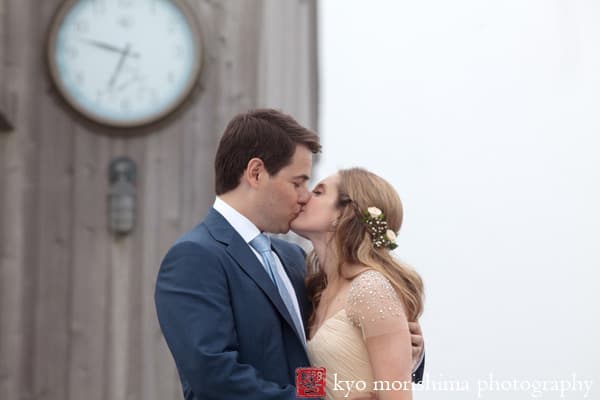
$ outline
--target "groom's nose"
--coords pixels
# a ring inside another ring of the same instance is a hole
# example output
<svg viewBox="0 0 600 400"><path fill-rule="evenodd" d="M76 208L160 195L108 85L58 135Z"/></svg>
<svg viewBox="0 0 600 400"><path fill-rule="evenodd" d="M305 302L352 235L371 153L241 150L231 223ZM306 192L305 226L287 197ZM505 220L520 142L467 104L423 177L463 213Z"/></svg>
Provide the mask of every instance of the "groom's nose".
<svg viewBox="0 0 600 400"><path fill-rule="evenodd" d="M312 196L312 192L307 189L304 189L300 195L299 194L298 203L299 203L303 205L307 203L310 199Z"/></svg>

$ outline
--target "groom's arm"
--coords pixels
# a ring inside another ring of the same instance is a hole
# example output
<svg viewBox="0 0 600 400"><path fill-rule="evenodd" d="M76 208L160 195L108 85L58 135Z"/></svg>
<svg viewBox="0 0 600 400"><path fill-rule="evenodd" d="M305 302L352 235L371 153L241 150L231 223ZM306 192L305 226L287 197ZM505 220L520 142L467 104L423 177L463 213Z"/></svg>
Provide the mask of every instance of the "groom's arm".
<svg viewBox="0 0 600 400"><path fill-rule="evenodd" d="M422 357L418 366L413 372L412 375L412 380L414 383L421 384L423 380L424 371L425 363L425 355L423 351L422 356Z"/></svg>
<svg viewBox="0 0 600 400"><path fill-rule="evenodd" d="M411 335L412 353L412 357L415 362L412 374L412 381L415 383L422 383L424 372L425 360L424 347L424 343L421 328L419 322L410 322L409 327Z"/></svg>
<svg viewBox="0 0 600 400"><path fill-rule="evenodd" d="M220 399L295 400L295 387L291 385L283 386L263 379L252 365L238 363L238 341L231 308L228 285L225 274L217 256L198 245L193 243L181 243L169 252L162 263L157 280L155 299L159 321L166 340L181 374L190 386L195 398L205 400Z"/></svg>

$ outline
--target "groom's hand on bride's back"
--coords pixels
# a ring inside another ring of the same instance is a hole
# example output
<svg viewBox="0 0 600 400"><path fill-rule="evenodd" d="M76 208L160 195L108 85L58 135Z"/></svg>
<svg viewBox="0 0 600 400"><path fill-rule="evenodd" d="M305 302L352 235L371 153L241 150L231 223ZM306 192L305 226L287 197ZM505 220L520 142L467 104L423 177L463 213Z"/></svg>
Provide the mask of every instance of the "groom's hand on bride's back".
<svg viewBox="0 0 600 400"><path fill-rule="evenodd" d="M412 357L413 365L417 364L421 359L422 354L424 347L424 342L420 325L418 322L409 322L409 327L411 335L412 351Z"/></svg>

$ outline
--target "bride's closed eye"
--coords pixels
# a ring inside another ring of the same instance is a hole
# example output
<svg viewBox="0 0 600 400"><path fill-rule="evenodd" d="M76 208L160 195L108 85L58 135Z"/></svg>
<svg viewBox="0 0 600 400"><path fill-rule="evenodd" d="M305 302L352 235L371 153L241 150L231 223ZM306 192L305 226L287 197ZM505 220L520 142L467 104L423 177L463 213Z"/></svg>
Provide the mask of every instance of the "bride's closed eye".
<svg viewBox="0 0 600 400"><path fill-rule="evenodd" d="M318 196L324 193L325 189L324 185L320 183L314 187L313 192L312 190L313 195Z"/></svg>

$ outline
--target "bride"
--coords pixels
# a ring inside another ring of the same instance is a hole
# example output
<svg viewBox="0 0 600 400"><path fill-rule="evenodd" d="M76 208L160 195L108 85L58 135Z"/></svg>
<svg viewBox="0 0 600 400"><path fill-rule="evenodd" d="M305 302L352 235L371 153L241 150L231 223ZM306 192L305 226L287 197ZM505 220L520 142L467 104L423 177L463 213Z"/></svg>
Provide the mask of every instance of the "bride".
<svg viewBox="0 0 600 400"><path fill-rule="evenodd" d="M312 366L326 368L326 391L328 399L348 399L377 398L383 400L411 399L411 372L413 367L409 321L417 321L423 306L423 285L420 276L410 268L396 260L389 252L396 247L396 236L402 221L402 205L394 187L378 176L359 167L340 171L317 184L312 197L301 213L292 223L292 230L312 242L314 249L308 259L307 289L314 309L308 324L309 337L307 348Z"/></svg>

